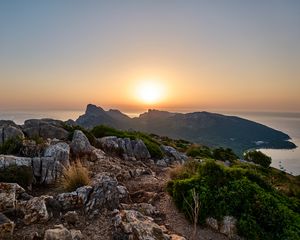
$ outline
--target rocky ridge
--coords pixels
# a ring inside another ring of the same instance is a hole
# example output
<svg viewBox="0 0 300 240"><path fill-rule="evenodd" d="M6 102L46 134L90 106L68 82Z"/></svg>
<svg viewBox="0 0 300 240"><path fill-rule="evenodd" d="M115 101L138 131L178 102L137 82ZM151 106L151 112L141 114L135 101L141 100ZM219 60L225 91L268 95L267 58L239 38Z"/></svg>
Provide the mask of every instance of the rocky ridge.
<svg viewBox="0 0 300 240"><path fill-rule="evenodd" d="M158 239L189 239L189 236L179 232L163 223L164 213L154 206L160 201L161 195L166 194L163 189L164 179L159 176L166 173L168 167L185 161L187 157L168 146L160 146L165 153L164 159L153 161L144 143L140 140L119 139L113 136L97 140L102 149L94 148L81 130L74 130L72 141L68 140L69 133L64 129L61 121L45 119L41 120L26 121L23 127L10 122L0 122L2 131L13 133L10 138L39 137L44 139L42 146L33 140L22 140L26 147L30 141L30 150L24 151L31 156L0 155L0 171L13 165L31 167L34 186L40 186L41 193L28 190L15 183L0 183L0 237L6 239L96 239ZM80 187L71 192L61 192L52 186L58 182L62 176L64 170L68 168L79 159L89 170L92 181L89 185ZM112 153L122 151L121 157ZM219 239L224 239L220 234ZM13 128L18 130L9 130Z"/></svg>

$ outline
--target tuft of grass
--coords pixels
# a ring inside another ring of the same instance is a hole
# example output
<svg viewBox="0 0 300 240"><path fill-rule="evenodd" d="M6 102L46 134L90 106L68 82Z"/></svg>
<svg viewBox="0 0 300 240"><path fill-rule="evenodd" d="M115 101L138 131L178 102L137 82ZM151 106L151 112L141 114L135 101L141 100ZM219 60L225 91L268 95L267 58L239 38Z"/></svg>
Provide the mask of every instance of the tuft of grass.
<svg viewBox="0 0 300 240"><path fill-rule="evenodd" d="M78 188L89 184L90 183L90 179L88 171L80 162L81 161L78 161L72 165L68 168L64 170L62 179L61 180L62 188L67 191L72 192L70 191L74 191Z"/></svg>
<svg viewBox="0 0 300 240"><path fill-rule="evenodd" d="M191 177L197 174L200 164L197 160L190 158L183 164L179 164L170 170L170 177L172 180L179 179L183 179Z"/></svg>

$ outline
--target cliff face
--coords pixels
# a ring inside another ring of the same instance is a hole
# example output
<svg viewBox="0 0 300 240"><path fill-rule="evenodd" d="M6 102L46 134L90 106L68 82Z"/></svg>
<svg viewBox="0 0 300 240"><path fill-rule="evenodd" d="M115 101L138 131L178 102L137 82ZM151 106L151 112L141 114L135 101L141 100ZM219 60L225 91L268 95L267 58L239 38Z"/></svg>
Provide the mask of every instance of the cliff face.
<svg viewBox="0 0 300 240"><path fill-rule="evenodd" d="M101 124L125 130L132 129L166 136L178 139L184 139L193 142L203 144L210 146L217 146L228 147L240 154L245 150L252 148L262 147L267 148L282 148L291 149L296 147L295 144L289 141L290 137L286 134L282 132L263 125L258 123L237 117L205 112L198 112L182 114L183 113L172 113L164 111L152 110L142 114L138 117L134 118L130 118L124 114L117 110L104 111L102 108L89 104L85 114L81 116L76 120L77 124L87 128L91 128Z"/></svg>

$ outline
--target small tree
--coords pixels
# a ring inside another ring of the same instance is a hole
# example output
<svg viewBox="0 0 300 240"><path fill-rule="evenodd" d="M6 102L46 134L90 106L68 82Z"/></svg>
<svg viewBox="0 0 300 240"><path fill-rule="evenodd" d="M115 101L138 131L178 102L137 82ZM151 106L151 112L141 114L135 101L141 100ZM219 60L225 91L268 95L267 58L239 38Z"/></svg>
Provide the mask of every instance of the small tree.
<svg viewBox="0 0 300 240"><path fill-rule="evenodd" d="M197 229L198 219L200 211L200 202L199 195L196 191L194 187L191 191L192 199L192 203L189 203L185 197L184 199L189 208L190 215L192 219L193 225L193 231L191 239L194 240L198 239L197 238Z"/></svg>
<svg viewBox="0 0 300 240"><path fill-rule="evenodd" d="M251 161L264 167L267 168L269 167L272 161L271 157L268 156L260 151L249 151L244 154L244 156L245 160L250 161Z"/></svg>

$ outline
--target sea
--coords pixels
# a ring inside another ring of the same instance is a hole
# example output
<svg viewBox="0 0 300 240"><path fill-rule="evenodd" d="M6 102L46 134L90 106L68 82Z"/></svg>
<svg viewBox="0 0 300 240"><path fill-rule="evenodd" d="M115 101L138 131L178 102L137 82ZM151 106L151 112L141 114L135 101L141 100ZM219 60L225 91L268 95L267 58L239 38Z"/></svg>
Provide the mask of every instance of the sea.
<svg viewBox="0 0 300 240"><path fill-rule="evenodd" d="M222 112L218 111L218 112L226 115L242 117L265 125L278 130L282 131L286 133L291 137L291 141L295 143L298 147L294 149L290 150L280 149L259 149L263 152L272 158L272 162L271 166L291 174L294 175L300 175L300 112L295 113L291 112L244 112L238 111L234 112L230 111ZM12 120L19 124L23 124L26 119L43 118L50 118L64 120L72 119L74 120L84 113L83 111L68 111L57 110L53 111L20 111L16 112L6 111L0 111L0 119ZM129 116L136 116L139 114L133 113L128 113Z"/></svg>

